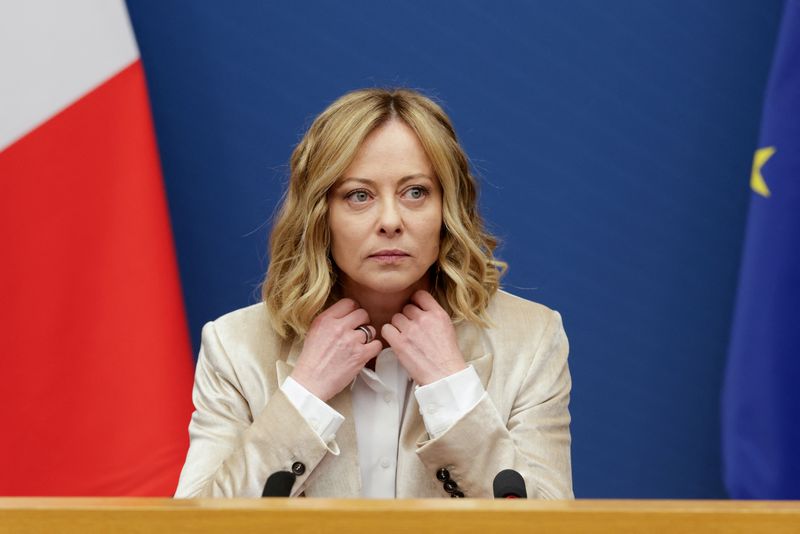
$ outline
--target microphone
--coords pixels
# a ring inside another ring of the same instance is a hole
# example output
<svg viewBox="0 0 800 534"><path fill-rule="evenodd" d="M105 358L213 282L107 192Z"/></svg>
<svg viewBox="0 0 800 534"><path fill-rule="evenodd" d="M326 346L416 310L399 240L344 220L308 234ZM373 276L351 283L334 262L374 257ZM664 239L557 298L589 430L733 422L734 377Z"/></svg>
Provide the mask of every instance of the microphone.
<svg viewBox="0 0 800 534"><path fill-rule="evenodd" d="M512 469L505 469L497 474L493 482L493 486L494 498L527 498L527 494L524 479L518 472Z"/></svg>
<svg viewBox="0 0 800 534"><path fill-rule="evenodd" d="M262 493L262 497L289 497L291 493L292 487L297 476L293 473L288 471L279 471L270 475L266 482Z"/></svg>

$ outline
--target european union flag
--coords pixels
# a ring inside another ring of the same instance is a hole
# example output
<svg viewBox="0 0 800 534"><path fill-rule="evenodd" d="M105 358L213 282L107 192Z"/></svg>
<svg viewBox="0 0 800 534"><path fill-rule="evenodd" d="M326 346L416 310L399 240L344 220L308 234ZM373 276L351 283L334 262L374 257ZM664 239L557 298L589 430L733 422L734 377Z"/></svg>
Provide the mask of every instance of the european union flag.
<svg viewBox="0 0 800 534"><path fill-rule="evenodd" d="M765 99L759 147L755 155L751 180L752 195L748 220L723 399L723 451L726 485L731 497L739 499L800 499L800 0L787 0Z"/></svg>

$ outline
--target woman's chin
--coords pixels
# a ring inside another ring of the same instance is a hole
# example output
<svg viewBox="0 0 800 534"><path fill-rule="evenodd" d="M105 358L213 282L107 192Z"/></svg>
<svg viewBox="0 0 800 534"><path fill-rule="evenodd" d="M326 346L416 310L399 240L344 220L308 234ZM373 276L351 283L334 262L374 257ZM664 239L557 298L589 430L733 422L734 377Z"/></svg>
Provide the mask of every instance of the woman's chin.
<svg viewBox="0 0 800 534"><path fill-rule="evenodd" d="M425 284L421 284L421 278L412 278L405 276L401 277L397 276L384 276L366 280L359 284L363 289L376 293L388 295L397 295L403 293L415 291L417 289L424 288Z"/></svg>

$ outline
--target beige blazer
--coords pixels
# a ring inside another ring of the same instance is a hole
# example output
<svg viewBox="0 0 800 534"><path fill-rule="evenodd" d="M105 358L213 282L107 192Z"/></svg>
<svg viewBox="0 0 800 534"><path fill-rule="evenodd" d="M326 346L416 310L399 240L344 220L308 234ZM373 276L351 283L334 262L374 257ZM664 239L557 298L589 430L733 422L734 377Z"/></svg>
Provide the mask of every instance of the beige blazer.
<svg viewBox="0 0 800 534"><path fill-rule="evenodd" d="M499 290L486 310L494 326L485 330L466 322L455 326L459 345L467 363L475 368L488 394L439 438L429 439L414 395L409 395L400 431L397 463L396 494L398 498L449 497L435 473L444 466L466 497L492 497L492 482L497 472L510 467L523 475L529 497L553 499L572 498L569 400L571 380L567 364L568 344L558 312ZM361 484L350 388L346 388L329 402L345 419L333 442L326 446L278 387L291 372L303 342L283 342L270 328L265 305L257 304L228 314L204 326L193 391L194 411L189 428L190 446L175 497L260 497L268 475L301 462L306 470L294 483L292 496L359 497Z"/></svg>

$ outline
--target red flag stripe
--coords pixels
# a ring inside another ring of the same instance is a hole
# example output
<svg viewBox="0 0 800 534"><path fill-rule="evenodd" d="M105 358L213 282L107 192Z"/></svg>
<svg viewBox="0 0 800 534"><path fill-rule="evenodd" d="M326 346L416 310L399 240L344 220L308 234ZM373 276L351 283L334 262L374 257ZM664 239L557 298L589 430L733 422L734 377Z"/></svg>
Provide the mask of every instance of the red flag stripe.
<svg viewBox="0 0 800 534"><path fill-rule="evenodd" d="M0 411L5 437L0 444L0 495L170 495L174 490L188 443L186 429L191 411L192 362L166 202L141 63L137 61L0 153L2 248L5 258L0 267L4 335L0 381Z"/></svg>

